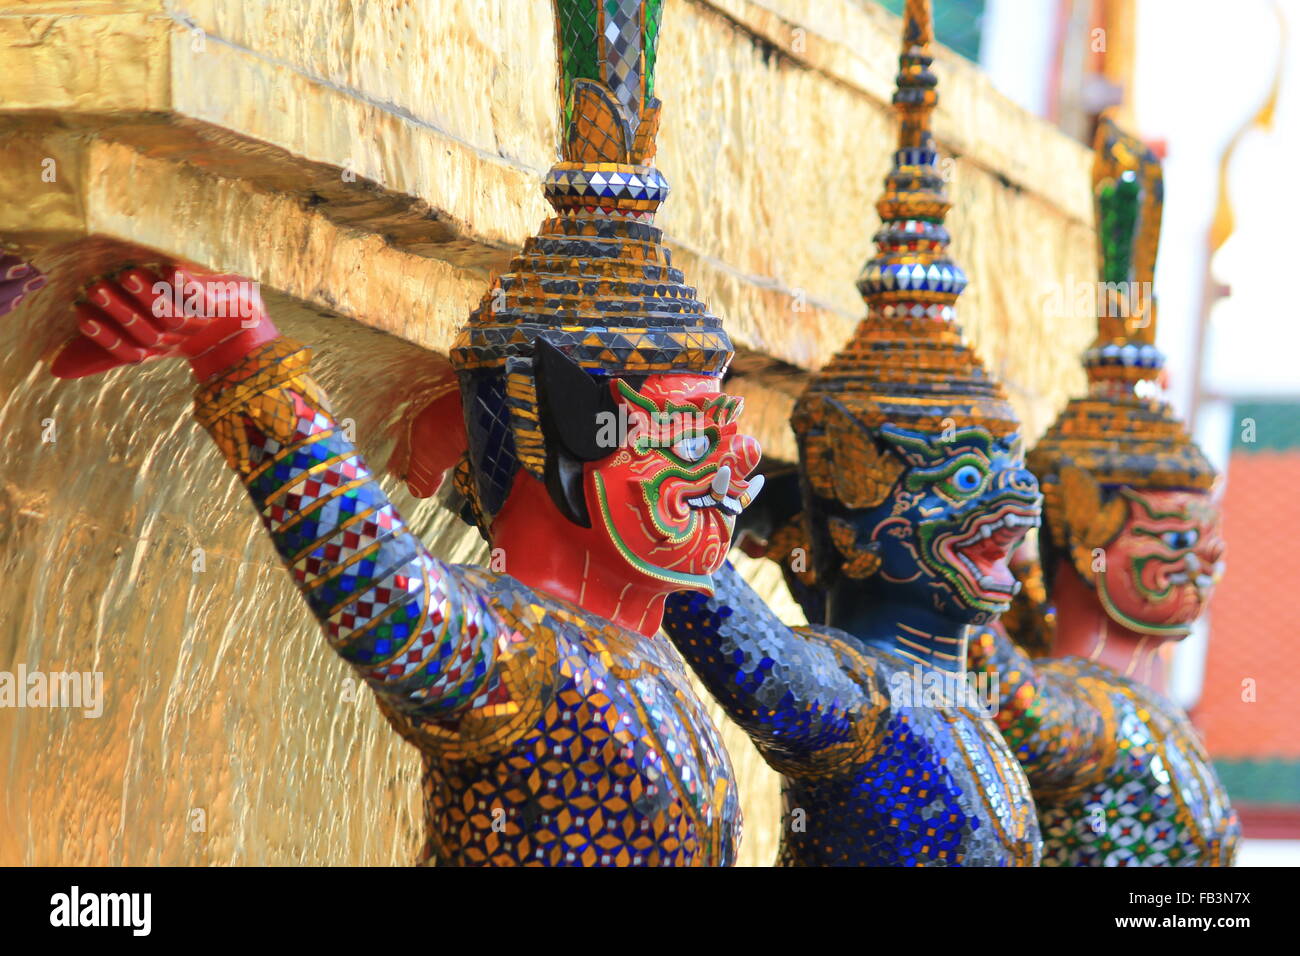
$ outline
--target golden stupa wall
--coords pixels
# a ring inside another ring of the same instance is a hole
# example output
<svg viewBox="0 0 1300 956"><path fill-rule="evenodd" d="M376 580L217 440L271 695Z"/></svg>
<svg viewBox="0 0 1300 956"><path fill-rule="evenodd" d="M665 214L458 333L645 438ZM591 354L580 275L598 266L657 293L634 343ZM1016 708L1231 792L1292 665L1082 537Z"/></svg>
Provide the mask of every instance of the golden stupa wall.
<svg viewBox="0 0 1300 956"><path fill-rule="evenodd" d="M40 357L72 331L71 298L85 279L131 259L178 257L259 280L278 325L317 346L321 377L373 463L384 463L411 397L444 370L449 337L497 270L547 213L537 182L555 155L551 6L543 0L301 0L188 0L183 16L161 0L0 0L0 241L25 253L55 281L0 324L0 563L9 596L0 605L0 671L100 671L104 681L103 715L92 719L66 709L0 709L0 864L405 863L419 844L417 762L326 649L239 489L189 414L185 369L163 364L68 384L49 379ZM749 423L775 458L794 454L784 419L804 373L830 356L862 309L852 282L879 223L873 207L895 138L889 108L900 23L871 4L837 0L668 0L656 91L667 104L657 163L674 187L661 217L678 261L740 345L734 389L747 395ZM1082 381L1076 358L1091 336L1066 285L1094 275L1087 152L997 95L973 66L942 50L936 135L951 159L953 254L973 278L960 312L986 363L1005 380L1033 438ZM777 843L777 784L741 733L725 728L746 800L745 863L770 863ZM483 558L479 540L432 501L414 502L390 479L395 499L437 553L458 561ZM793 619L775 567L741 567Z"/></svg>

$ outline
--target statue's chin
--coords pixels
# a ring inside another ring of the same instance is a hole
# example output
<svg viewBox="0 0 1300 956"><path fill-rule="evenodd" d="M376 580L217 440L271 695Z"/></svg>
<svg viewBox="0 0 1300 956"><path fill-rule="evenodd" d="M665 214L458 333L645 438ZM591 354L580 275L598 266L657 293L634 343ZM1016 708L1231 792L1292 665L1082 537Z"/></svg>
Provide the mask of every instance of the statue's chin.
<svg viewBox="0 0 1300 956"><path fill-rule="evenodd" d="M1105 575L1097 575L1095 579L1097 593L1104 611L1112 621L1136 633L1157 637L1170 641L1179 641L1189 635L1193 624L1203 610L1203 603L1196 597L1176 597L1166 602L1164 614L1154 613L1157 609L1148 602L1130 602L1116 599L1107 586Z"/></svg>

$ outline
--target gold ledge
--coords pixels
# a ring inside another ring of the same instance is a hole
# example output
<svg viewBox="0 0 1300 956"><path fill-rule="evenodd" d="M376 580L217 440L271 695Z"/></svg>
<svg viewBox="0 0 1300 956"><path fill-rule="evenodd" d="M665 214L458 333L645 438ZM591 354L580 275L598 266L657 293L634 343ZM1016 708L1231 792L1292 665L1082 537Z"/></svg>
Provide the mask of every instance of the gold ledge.
<svg viewBox="0 0 1300 956"><path fill-rule="evenodd" d="M398 24L366 17L350 0L330 8L190 1L184 21L157 2L87 2L0 5L0 72L17 80L0 105L0 240L65 242L94 234L252 275L266 285L439 350L488 282L549 212L536 180L553 159L554 119L549 7L530 3L508 18L499 9L413 11ZM676 193L660 216L679 263L741 347L802 368L816 368L832 354L862 310L852 274L869 253L876 197L894 127L888 104L897 49L897 19L846 1L680 0L666 19L665 49L676 51L660 80L667 109L661 163ZM961 315L981 354L1010 381L1035 427L1075 384L1063 316L1046 322L1052 360L1033 367L1008 350L1012 341L1038 339L1044 276L1092 275L1092 243L1087 216L1086 152L998 96L974 67L941 49L943 88L936 132L963 154L954 165L953 254L975 278ZM36 164L54 159L64 179L43 184ZM1080 189L1059 191L1063 172L1078 166ZM167 205L155 183L186 197ZM423 300L415 290L436 290L438 301ZM130 195L143 182L154 197ZM1005 180L1035 184L1018 191Z"/></svg>
<svg viewBox="0 0 1300 956"><path fill-rule="evenodd" d="M1061 182L1089 182L1091 151L1005 97L974 64L938 43L933 46L940 83L939 104L933 119L934 136L949 151L1039 197L1079 223L1092 224L1091 196L1087 188L1061 190ZM783 0L761 3L751 0L689 0L711 10L777 50L789 60L856 91L885 109L892 102L902 19L877 5L805 0ZM831 37L852 37L852 47Z"/></svg>

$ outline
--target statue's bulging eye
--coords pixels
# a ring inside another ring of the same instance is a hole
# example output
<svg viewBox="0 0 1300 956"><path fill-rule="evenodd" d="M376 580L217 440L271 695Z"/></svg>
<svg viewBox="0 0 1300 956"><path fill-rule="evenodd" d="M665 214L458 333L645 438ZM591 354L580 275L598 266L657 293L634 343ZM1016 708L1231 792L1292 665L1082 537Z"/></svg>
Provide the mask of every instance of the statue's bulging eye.
<svg viewBox="0 0 1300 956"><path fill-rule="evenodd" d="M983 482L983 474L980 469L972 465L965 465L954 472L950 480L952 487L964 494L972 493L979 489Z"/></svg>
<svg viewBox="0 0 1300 956"><path fill-rule="evenodd" d="M692 435L679 438L672 446L674 452L681 460L689 462L697 462L705 458L709 451L711 442L707 435Z"/></svg>
<svg viewBox="0 0 1300 956"><path fill-rule="evenodd" d="M1166 546L1173 550L1183 550L1193 548L1199 540L1199 532L1194 529L1182 531L1169 531L1162 534L1161 539Z"/></svg>

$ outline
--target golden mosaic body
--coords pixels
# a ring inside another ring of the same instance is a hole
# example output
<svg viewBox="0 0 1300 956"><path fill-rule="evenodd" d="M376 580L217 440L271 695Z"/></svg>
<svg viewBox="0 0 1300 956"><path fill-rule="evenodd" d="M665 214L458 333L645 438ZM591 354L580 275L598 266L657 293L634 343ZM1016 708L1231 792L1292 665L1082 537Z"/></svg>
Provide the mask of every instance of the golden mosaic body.
<svg viewBox="0 0 1300 956"><path fill-rule="evenodd" d="M999 674L1001 706L995 721L1024 768L1035 797L1043 838L1043 866L1208 866L1231 865L1240 837L1239 822L1201 744L1182 709L1145 686L1125 678L1106 666L1077 657L1031 661L1000 632L985 628L970 647L971 669Z"/></svg>

